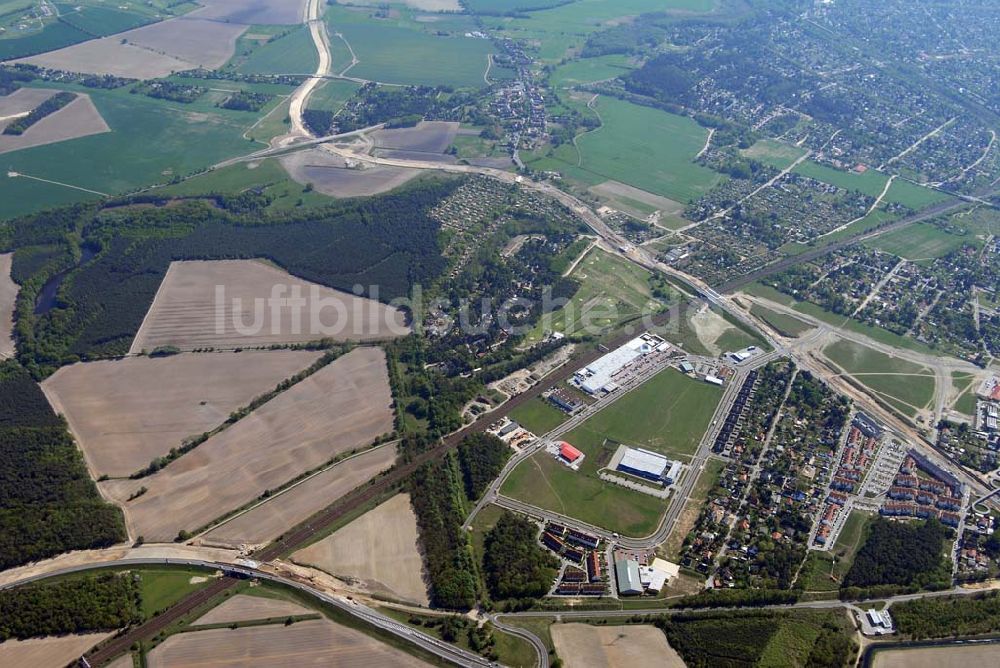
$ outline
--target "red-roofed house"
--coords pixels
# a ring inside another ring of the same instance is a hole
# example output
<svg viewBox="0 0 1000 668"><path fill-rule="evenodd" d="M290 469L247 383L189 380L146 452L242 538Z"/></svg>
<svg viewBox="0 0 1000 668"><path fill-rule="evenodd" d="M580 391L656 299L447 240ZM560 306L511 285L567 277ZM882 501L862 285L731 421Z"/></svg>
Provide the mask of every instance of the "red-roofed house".
<svg viewBox="0 0 1000 668"><path fill-rule="evenodd" d="M560 456L571 464L582 457L582 453L576 448L565 441L560 444Z"/></svg>

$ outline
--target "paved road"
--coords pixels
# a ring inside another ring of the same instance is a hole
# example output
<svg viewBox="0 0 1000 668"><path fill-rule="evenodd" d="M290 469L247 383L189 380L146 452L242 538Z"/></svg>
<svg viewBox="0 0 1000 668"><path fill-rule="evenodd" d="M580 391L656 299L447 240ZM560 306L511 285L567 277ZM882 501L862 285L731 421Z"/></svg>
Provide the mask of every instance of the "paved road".
<svg viewBox="0 0 1000 668"><path fill-rule="evenodd" d="M415 645L455 665L476 668L495 665L485 658L452 645L384 615L356 601L329 594L298 580L285 577L243 564L236 564L189 559L128 559L102 564L101 568L124 568L148 565L177 565L201 567L223 571L226 575L213 583L207 590L211 594L200 597L199 603L204 603L212 597L235 586L238 580L230 576L243 577L248 576L277 583L291 587ZM125 644L117 642L128 636L121 636L96 651L88 653L88 659L95 667L127 651L131 644L131 639ZM0 588L7 588L44 578L56 577L87 570L91 566L77 566L40 576L29 578ZM544 668L548 665L547 654L541 641L523 629L518 629L515 634L531 642L533 638L543 650L540 654L539 667ZM185 614L197 606L185 607ZM182 615L175 615L170 617L171 622ZM162 614L151 621L161 620ZM161 629L168 624L159 624Z"/></svg>

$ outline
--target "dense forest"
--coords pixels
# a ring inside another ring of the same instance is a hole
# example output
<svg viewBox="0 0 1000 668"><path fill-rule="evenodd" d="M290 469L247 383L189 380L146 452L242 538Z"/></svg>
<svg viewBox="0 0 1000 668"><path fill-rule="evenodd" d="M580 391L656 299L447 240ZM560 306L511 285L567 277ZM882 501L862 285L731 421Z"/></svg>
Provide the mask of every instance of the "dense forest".
<svg viewBox="0 0 1000 668"><path fill-rule="evenodd" d="M944 556L943 543L952 531L936 520L917 523L894 522L879 518L870 525L867 536L844 580L844 587L869 587L879 585L934 586L940 583L946 586L950 583L950 568Z"/></svg>
<svg viewBox="0 0 1000 668"><path fill-rule="evenodd" d="M439 223L428 216L428 211L453 189L455 181L437 181L413 186L382 197L345 201L305 213L227 212L200 202L182 202L179 206L143 208L125 206L103 209L79 206L20 219L0 228L0 245L7 250L15 249L16 274L23 286L16 306L20 361L38 378L59 366L76 360L123 354L127 350L171 261L183 259L225 259L265 257L299 277L350 292L355 285L377 286L378 294L368 294L385 301L408 294L413 285L434 280L446 266L438 242ZM45 281L72 264L75 235L97 252L96 257L71 270L58 292L54 309L35 315L35 301Z"/></svg>
<svg viewBox="0 0 1000 668"><path fill-rule="evenodd" d="M460 443L458 451L466 496L471 501L477 501L491 482L495 479L511 455L511 448L498 438L490 434L475 434L469 436Z"/></svg>
<svg viewBox="0 0 1000 668"><path fill-rule="evenodd" d="M823 612L794 613L754 611L729 612L680 614L656 619L655 624L664 631L670 644L681 656L688 668L706 668L766 665L800 666L811 668L838 668L848 664L857 651L850 638L843 613Z"/></svg>
<svg viewBox="0 0 1000 668"><path fill-rule="evenodd" d="M129 573L117 574L106 573L63 580L49 583L33 584L6 590L0 590L0 642L12 638L22 639L32 637L96 631L112 631L140 621L140 589L136 577Z"/></svg>
<svg viewBox="0 0 1000 668"><path fill-rule="evenodd" d="M485 550L483 562L485 580L491 596L494 600L521 598L538 598L546 595L553 584L559 568L559 559L538 545L537 539L539 528L529 520L505 511L496 524L485 536Z"/></svg>
<svg viewBox="0 0 1000 668"><path fill-rule="evenodd" d="M916 639L979 635L1000 632L1000 593L994 591L971 596L925 598L893 604L891 612L899 631Z"/></svg>
<svg viewBox="0 0 1000 668"><path fill-rule="evenodd" d="M126 536L121 510L102 501L87 472L81 455L62 421L53 413L39 387L16 363L9 361L0 365L0 569L52 556L68 550L104 547L125 540Z"/></svg>

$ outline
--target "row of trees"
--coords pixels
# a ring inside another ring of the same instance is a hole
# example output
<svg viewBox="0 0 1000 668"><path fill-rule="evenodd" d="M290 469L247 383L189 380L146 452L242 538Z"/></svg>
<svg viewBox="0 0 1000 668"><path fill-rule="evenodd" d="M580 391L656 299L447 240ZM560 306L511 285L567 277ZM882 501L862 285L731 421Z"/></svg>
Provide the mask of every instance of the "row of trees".
<svg viewBox="0 0 1000 668"><path fill-rule="evenodd" d="M953 637L988 634L1000 631L1000 594L995 591L972 596L923 598L892 605L892 615L899 631L916 639Z"/></svg>
<svg viewBox="0 0 1000 668"><path fill-rule="evenodd" d="M25 116L15 119L4 128L3 135L21 135L29 128L44 118L60 110L76 99L77 94L68 92L59 92L38 105Z"/></svg>

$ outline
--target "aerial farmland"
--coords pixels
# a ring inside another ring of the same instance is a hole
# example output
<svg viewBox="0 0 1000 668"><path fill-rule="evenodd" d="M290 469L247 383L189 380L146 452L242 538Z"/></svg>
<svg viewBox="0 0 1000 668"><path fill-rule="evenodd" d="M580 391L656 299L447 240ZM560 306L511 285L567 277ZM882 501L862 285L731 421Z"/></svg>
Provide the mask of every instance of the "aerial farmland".
<svg viewBox="0 0 1000 668"><path fill-rule="evenodd" d="M19 287L11 278L11 270L12 254L0 254L0 359L10 357L15 351L14 342L12 338L13 314L15 303Z"/></svg>

